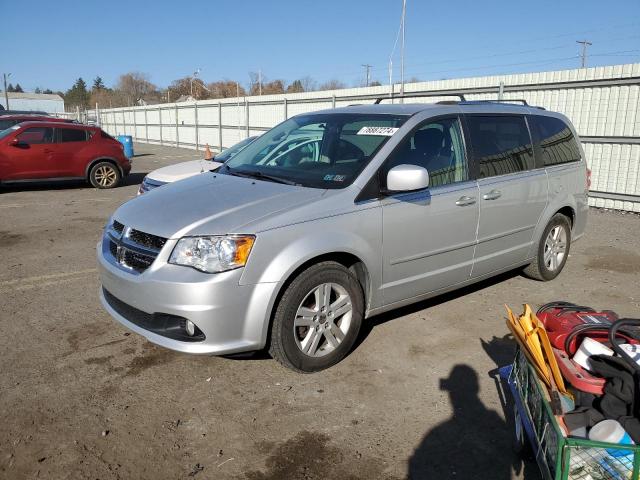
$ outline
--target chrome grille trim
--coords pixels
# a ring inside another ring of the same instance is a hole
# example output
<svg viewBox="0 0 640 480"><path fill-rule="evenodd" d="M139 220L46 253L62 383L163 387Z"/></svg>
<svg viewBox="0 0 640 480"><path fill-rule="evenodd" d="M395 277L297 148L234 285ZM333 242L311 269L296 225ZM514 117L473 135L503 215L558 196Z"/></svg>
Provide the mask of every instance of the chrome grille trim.
<svg viewBox="0 0 640 480"><path fill-rule="evenodd" d="M151 266L165 244L167 239L127 227L120 223L114 220L113 223L106 228L103 239L103 253L108 260L113 264L130 273L142 273Z"/></svg>

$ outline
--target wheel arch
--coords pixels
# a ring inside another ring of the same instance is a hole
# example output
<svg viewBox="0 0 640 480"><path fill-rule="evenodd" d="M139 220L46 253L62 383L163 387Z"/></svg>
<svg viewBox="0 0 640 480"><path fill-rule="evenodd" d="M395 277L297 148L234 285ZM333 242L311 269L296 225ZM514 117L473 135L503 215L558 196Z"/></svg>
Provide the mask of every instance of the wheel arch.
<svg viewBox="0 0 640 480"><path fill-rule="evenodd" d="M345 251L333 251L319 254L311 258L306 259L297 265L288 274L276 292L270 310L266 327L266 347L270 346L271 327L278 304L283 294L294 279L302 272L311 266L326 261L334 261L342 265L354 274L362 288L364 297L365 313L369 308L369 302L371 298L371 279L370 272L365 263L361 258L353 253Z"/></svg>
<svg viewBox="0 0 640 480"><path fill-rule="evenodd" d="M90 180L89 177L92 168L97 164L101 162L107 162L112 164L117 167L121 177L124 177L124 173L122 168L119 164L115 158L106 156L107 157L100 157L93 160L88 163L86 168L84 177L88 181Z"/></svg>
<svg viewBox="0 0 640 480"><path fill-rule="evenodd" d="M563 205L556 205L552 208L548 208L541 216L540 220L535 230L532 243L529 252L529 258L533 258L537 251L540 240L541 241L543 233L548 224L555 215L559 213L565 216L569 219L570 226L572 230L576 219L576 210L575 205L570 205L568 202Z"/></svg>

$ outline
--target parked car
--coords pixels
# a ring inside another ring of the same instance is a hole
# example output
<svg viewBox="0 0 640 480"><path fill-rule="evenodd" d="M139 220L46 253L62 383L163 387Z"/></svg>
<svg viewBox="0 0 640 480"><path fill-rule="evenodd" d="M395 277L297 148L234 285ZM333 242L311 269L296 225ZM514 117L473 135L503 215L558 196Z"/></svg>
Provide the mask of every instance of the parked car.
<svg viewBox="0 0 640 480"><path fill-rule="evenodd" d="M74 178L85 179L96 188L111 188L117 186L122 178L129 174L132 165L123 152L123 146L117 141L99 128L84 125L49 121L40 122L23 122L0 132L0 184L4 184L34 180L65 179Z"/></svg>
<svg viewBox="0 0 640 480"><path fill-rule="evenodd" d="M317 371L335 364L351 350L364 319L521 267L530 278L546 281L557 277L568 259L571 243L583 235L587 219L588 176L584 154L575 131L565 116L538 108L489 102L459 102L436 104L361 105L296 115L267 132L215 171L187 179L125 203L113 214L97 247L103 306L117 321L155 343L177 351L199 354L227 354L268 348L272 356L288 368L306 372ZM291 139L296 141L274 156L273 152Z"/></svg>
<svg viewBox="0 0 640 480"><path fill-rule="evenodd" d="M229 148L224 150L213 158L209 160L201 159L171 165L154 170L145 176L138 190L138 195L142 194L160 186L180 180L208 171L216 170L221 165L240 151L258 137L256 136L250 136Z"/></svg>
<svg viewBox="0 0 640 480"><path fill-rule="evenodd" d="M51 115L49 113L42 111L20 110L6 110L2 108L1 110L0 108L0 116L12 115L17 114L21 114L36 115L45 116L49 117Z"/></svg>
<svg viewBox="0 0 640 480"><path fill-rule="evenodd" d="M67 119L53 117L44 115L23 114L9 115L0 116L0 131L4 130L17 124L28 121L47 121L52 122L75 123L75 121Z"/></svg>

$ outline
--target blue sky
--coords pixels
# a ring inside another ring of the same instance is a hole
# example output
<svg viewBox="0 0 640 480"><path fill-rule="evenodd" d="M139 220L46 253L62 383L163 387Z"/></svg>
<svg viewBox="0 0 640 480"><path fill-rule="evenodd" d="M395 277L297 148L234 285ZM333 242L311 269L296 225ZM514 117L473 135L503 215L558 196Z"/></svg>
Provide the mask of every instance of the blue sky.
<svg viewBox="0 0 640 480"><path fill-rule="evenodd" d="M110 87L122 72L139 71L148 74L152 82L163 87L201 67L201 76L206 82L226 78L248 83L248 72L261 69L267 80L281 78L288 82L307 75L321 82L335 77L352 86L364 80L364 63L373 64L372 77L384 83L388 80L387 65L399 25L402 0L376 0L182 1L74 1L68 0L23 2L3 0L0 4L1 32L0 72L12 72L11 81L31 90L36 87L67 90L79 75L89 82L99 74ZM506 73L573 68L579 66L577 39L591 40L589 66L640 62L640 0L617 0L613 2L591 0L485 1L447 1L407 0L405 77L425 80ZM393 65L400 67L397 54Z"/></svg>

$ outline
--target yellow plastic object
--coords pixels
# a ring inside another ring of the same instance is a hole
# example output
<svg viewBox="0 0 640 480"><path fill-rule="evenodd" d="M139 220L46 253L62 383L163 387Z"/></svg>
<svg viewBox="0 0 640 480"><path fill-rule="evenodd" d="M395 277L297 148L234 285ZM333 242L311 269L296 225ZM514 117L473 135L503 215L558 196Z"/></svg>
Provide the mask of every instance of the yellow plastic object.
<svg viewBox="0 0 640 480"><path fill-rule="evenodd" d="M508 316L507 325L514 335L515 339L523 348L525 354L532 363L538 374L545 384L550 388L557 389L560 393L571 396L567 391L544 326L537 317L528 304L524 304L524 313L517 318L509 307L505 305Z"/></svg>

